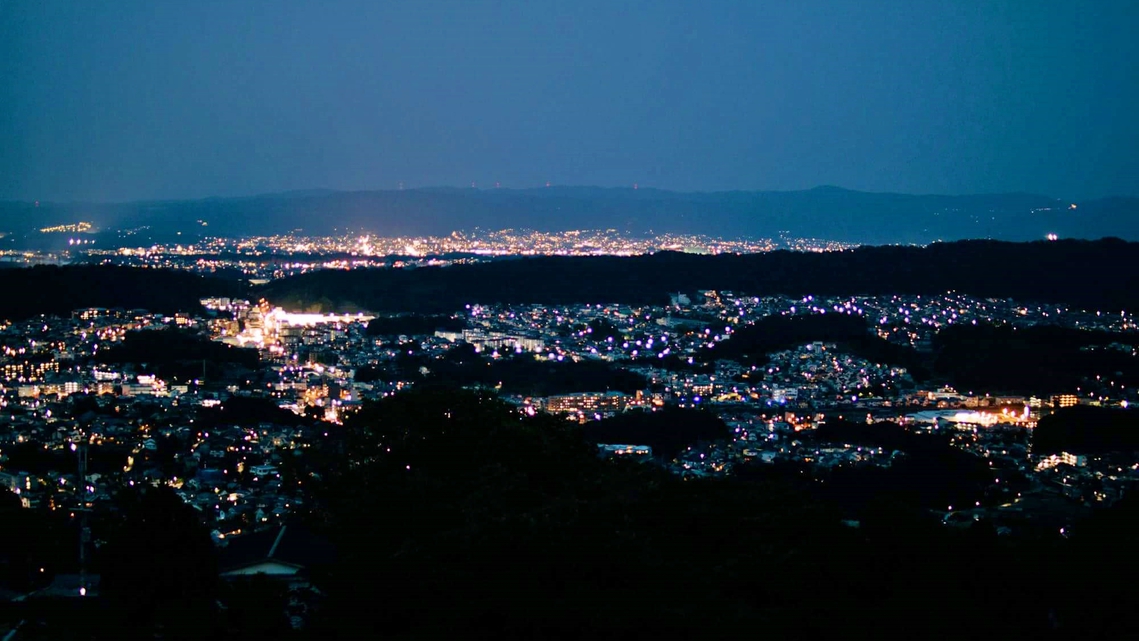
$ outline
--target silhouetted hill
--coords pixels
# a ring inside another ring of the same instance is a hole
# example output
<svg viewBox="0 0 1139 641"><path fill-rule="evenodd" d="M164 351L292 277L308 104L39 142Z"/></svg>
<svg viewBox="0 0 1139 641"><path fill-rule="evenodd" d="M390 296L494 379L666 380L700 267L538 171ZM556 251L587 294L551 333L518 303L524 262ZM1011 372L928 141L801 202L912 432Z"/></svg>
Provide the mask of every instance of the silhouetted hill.
<svg viewBox="0 0 1139 641"><path fill-rule="evenodd" d="M1008 243L993 241L966 241L919 247L884 246L825 253L770 252L761 254L704 256L667 252L635 257L538 257L463 266L314 272L272 282L258 292L274 303L290 309L395 312L448 313L472 303L564 304L593 303L667 304L669 292L717 289L756 295L858 295L935 294L956 291L976 296L1062 303L1106 310L1139 309L1139 284L1132 277L1133 266L1139 263L1139 244L1104 238L1099 241Z"/></svg>
<svg viewBox="0 0 1139 641"><path fill-rule="evenodd" d="M366 406L311 450L326 458L310 506L317 510L314 525L337 546L337 563L320 585L324 599L306 631L312 639L359 638L381 631L390 638L435 638L478 635L489 638L698 638L713 630L763 630L765 638L862 638L887 625L924 637L943 637L948 620L954 634L1046 638L1052 603L1074 604L1064 623L1079 631L1100 615L1098 609L1076 607L1075 601L1097 604L1118 589L1100 579L1076 596L1055 594L1045 579L1059 555L1056 549L940 526L903 501L931 502L942 509L960 497L972 498L975 479L991 473L983 460L947 446L915 451L902 472L886 471L882 480L913 480L896 500L849 508L839 480L816 483L802 471L757 465L725 479L679 479L654 466L599 459L588 443L590 430L613 429L618 442L641 443L629 434L669 440L721 436L726 428L708 422L709 432L694 428L692 413L629 415L580 427L545 414L526 418L496 399L457 390L416 390ZM860 528L843 527L842 515L861 521ZM1110 563L1096 563L1088 571L1106 571ZM1011 577L994 581L994 567ZM873 488L876 478L858 483Z"/></svg>
<svg viewBox="0 0 1139 641"><path fill-rule="evenodd" d="M982 325L957 325L944 328L934 337L933 344L936 356L933 362L934 373L946 376L953 385L962 390L998 390L1040 394L1070 392L1078 388L1085 378L1110 373L1113 381L1123 386L1132 387L1139 381L1139 359L1131 355L1130 350L1105 349L1112 344L1139 345L1139 333L1094 331L1054 326L1014 327Z"/></svg>
<svg viewBox="0 0 1139 641"><path fill-rule="evenodd" d="M782 316L778 315L768 316L735 331L729 339L719 344L713 352L715 358L733 359L746 364L763 365L771 353L814 342L836 343L841 350L873 362L905 367L918 379L924 379L929 375L921 358L913 348L891 343L871 332L868 322L862 316L836 313Z"/></svg>
<svg viewBox="0 0 1139 641"><path fill-rule="evenodd" d="M555 187L535 189L460 189L451 188L344 192L315 190L237 198L104 204L0 202L0 231L12 233L5 243L19 242L29 232L52 225L87 221L104 230L148 228L125 242L138 242L142 236L185 242L204 234L230 236L282 233L298 229L310 235L363 230L388 236L448 234L455 230L527 228L549 231L576 229L614 229L635 233L668 232L733 236L772 237L782 234L865 243L923 243L971 238L991 238L1022 241L1042 238L1051 233L1077 238L1120 237L1139 241L1139 198L1113 198L1083 202L1074 210L1070 202L1033 194L1006 194L951 196L859 192L833 187L781 192L745 191L686 193L649 189L574 187ZM100 237L100 245L117 242L113 234ZM43 241L44 234L34 234L29 238Z"/></svg>
<svg viewBox="0 0 1139 641"><path fill-rule="evenodd" d="M98 362L116 364L135 364L140 371L179 381L191 380L200 376L209 377L217 376L226 365L255 370L261 360L256 349L241 348L210 340L207 336L171 327L159 330L144 330L128 332L121 342L113 343L111 347L100 350L95 357Z"/></svg>
<svg viewBox="0 0 1139 641"><path fill-rule="evenodd" d="M0 270L0 319L19 320L43 314L66 316L76 309L93 307L135 309L144 309L157 313L192 312L200 310L200 298L211 295L235 295L243 289L235 282L203 277L182 271L131 268L111 266L38 266L37 267Z"/></svg>
<svg viewBox="0 0 1139 641"><path fill-rule="evenodd" d="M723 420L708 412L697 410L672 407L661 411L632 411L598 421L587 423L581 428L586 441L601 444L647 445L652 447L654 455L665 460L671 460L687 447L699 444L728 438L731 432Z"/></svg>
<svg viewBox="0 0 1139 641"><path fill-rule="evenodd" d="M543 396L581 392L621 391L629 394L646 387L648 383L643 376L603 361L564 362L537 360L527 355L492 359L476 353L469 343L452 348L441 359L422 353L414 353L417 347L410 345L408 351L401 350L390 366L372 366L357 368L355 379L360 381L384 380L388 381L411 380L434 386L479 386L497 389L505 394L517 394L529 396Z"/></svg>
<svg viewBox="0 0 1139 641"><path fill-rule="evenodd" d="M425 316L412 314L387 317L378 317L368 322L366 333L371 336L429 335L438 330L459 331L467 327L466 318L456 318L446 315Z"/></svg>
<svg viewBox="0 0 1139 641"><path fill-rule="evenodd" d="M1065 451L1090 454L1101 454L1113 452L1139 450L1139 412L1132 410L1083 406L1077 406L1058 410L1053 414L1043 417L1033 432L1033 452L1040 455Z"/></svg>

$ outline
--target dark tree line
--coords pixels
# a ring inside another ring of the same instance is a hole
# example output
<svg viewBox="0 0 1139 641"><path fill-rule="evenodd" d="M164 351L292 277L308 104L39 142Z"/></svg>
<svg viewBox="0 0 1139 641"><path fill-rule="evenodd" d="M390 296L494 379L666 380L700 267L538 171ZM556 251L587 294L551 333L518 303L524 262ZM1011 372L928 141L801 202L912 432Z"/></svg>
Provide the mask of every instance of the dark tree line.
<svg viewBox="0 0 1139 641"><path fill-rule="evenodd" d="M50 266L0 270L0 287L5 293L0 299L0 319L20 320L40 315L69 316L73 310L94 307L131 309L145 309L154 313L201 312L200 298L211 296L235 296L244 292L244 286L232 281L203 277L185 271L85 265L60 267Z"/></svg>
<svg viewBox="0 0 1139 641"><path fill-rule="evenodd" d="M216 376L228 366L234 366L250 370L256 369L260 361L260 357L256 349L236 347L210 340L208 336L175 328L128 332L121 343L102 349L95 354L95 360L102 363L133 364L139 370L166 378L185 381L201 377L203 373L208 377Z"/></svg>
<svg viewBox="0 0 1139 641"><path fill-rule="evenodd" d="M287 409L282 408L271 398L232 396L220 405L212 408L203 408L198 411L196 426L200 428L221 425L257 426L262 423L294 426L310 423L306 419Z"/></svg>
<svg viewBox="0 0 1139 641"><path fill-rule="evenodd" d="M643 376L602 361L553 361L535 358L531 354L511 355L497 359L475 352L471 345L463 344L450 349L439 359L418 352L415 345L401 346L391 364L357 368L355 378L359 381L419 381L438 386L474 386L498 389L501 393L531 396L543 396L582 392L596 392L617 391L629 393L644 389L648 383Z"/></svg>
<svg viewBox="0 0 1139 641"><path fill-rule="evenodd" d="M891 343L872 333L870 325L863 316L841 313L805 315L771 315L734 331L730 339L719 344L712 353L715 358L734 359L746 364L763 365L771 353L815 342L836 343L840 350L876 363L905 367L919 380L928 377L928 370L923 358L911 347Z"/></svg>
<svg viewBox="0 0 1139 641"><path fill-rule="evenodd" d="M368 322L366 332L368 336L431 335L437 330L452 331L460 331L468 327L466 320L448 315L435 315L405 314L388 317L378 317Z"/></svg>
<svg viewBox="0 0 1139 641"><path fill-rule="evenodd" d="M599 421L586 423L581 430L587 441L602 444L650 445L655 456L666 461L671 460L687 447L728 438L731 433L724 421L707 411L678 408L670 408L657 412L631 411Z"/></svg>
<svg viewBox="0 0 1139 641"><path fill-rule="evenodd" d="M831 471L827 479L827 492L854 514L877 503L886 502L912 510L921 509L945 510L949 506L971 506L986 499L986 489L991 487L995 474L985 460L951 445L947 436L910 433L900 426L890 422L868 424L829 418L811 437L819 445L843 446L850 445L882 449L887 456L895 453L888 467L869 466L839 467Z"/></svg>
<svg viewBox="0 0 1139 641"><path fill-rule="evenodd" d="M1121 386L1139 385L1139 360L1128 351L1108 347L1114 344L1129 346L1139 344L1139 334L1132 332L1112 332L1043 325L1025 327L997 326L988 324L948 325L934 335L932 353L923 354L910 347L889 342L875 335L864 317L839 313L808 315L769 316L735 331L730 339L720 344L702 358L729 358L748 364L763 365L773 352L817 341L837 344L839 350L873 362L906 367L918 381L936 377L963 391L1019 392L1029 394L1070 393L1097 376L1106 376Z"/></svg>
<svg viewBox="0 0 1139 641"><path fill-rule="evenodd" d="M1129 345L1139 344L1139 334L1134 332L1118 333L1051 326L1014 327L980 324L949 326L938 332L933 341L936 356L933 365L934 372L946 377L962 390L998 390L1042 394L1075 391L1087 378L1102 375L1111 376L1118 383L1131 386L1139 382L1139 359L1124 351L1102 348L1114 343Z"/></svg>
<svg viewBox="0 0 1139 641"><path fill-rule="evenodd" d="M926 247L870 246L842 252L804 253L781 251L758 254L704 256L666 252L636 257L538 257L441 268L336 270L319 271L274 281L258 291L270 301L291 308L356 311L451 313L470 303L529 303L555 305L585 303L667 304L670 292L707 289L737 291L751 295L849 295L942 294L950 290L985 298L1012 298L1061 303L1107 310L1139 308L1139 291L1130 275L1131 266L1139 261L1139 244L1104 238L1099 241L1075 241L1018 243L967 241L934 244Z"/></svg>
<svg viewBox="0 0 1139 641"><path fill-rule="evenodd" d="M1033 433L1033 452L1037 454L1058 453L1064 451L1076 453L1098 454L1139 451L1139 410L1076 406L1058 410L1052 414L1042 417Z"/></svg>

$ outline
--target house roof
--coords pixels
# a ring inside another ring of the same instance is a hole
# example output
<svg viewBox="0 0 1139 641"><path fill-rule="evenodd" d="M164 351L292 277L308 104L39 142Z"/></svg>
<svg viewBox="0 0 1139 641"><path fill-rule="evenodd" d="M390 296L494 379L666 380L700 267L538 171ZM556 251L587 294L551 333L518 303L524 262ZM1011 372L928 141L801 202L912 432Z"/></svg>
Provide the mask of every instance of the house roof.
<svg viewBox="0 0 1139 641"><path fill-rule="evenodd" d="M329 562L333 556L332 546L324 539L299 526L285 525L228 539L227 544L220 552L220 568L223 573L240 569L268 561L304 568Z"/></svg>

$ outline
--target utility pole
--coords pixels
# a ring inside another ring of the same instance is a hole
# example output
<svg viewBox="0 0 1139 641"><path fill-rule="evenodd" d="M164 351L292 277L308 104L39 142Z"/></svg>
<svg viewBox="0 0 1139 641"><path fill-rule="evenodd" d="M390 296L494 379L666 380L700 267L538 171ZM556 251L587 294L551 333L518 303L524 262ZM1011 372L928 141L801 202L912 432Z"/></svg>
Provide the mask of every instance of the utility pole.
<svg viewBox="0 0 1139 641"><path fill-rule="evenodd" d="M79 506L75 509L80 518L79 557L79 566L80 580L79 595L84 598L87 594L87 545L90 539L90 533L88 517L90 510L87 506L87 440L85 434L80 433L81 439L79 443L72 446L78 457Z"/></svg>

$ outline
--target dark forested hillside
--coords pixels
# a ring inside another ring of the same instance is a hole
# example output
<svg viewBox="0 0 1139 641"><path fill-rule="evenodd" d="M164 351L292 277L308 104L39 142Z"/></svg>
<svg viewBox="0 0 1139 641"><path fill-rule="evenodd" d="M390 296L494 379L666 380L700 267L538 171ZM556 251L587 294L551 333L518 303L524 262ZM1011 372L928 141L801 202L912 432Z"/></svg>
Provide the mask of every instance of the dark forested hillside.
<svg viewBox="0 0 1139 641"><path fill-rule="evenodd" d="M919 355L913 348L889 342L872 333L866 319L861 316L842 314L819 314L815 315L769 316L735 331L730 339L715 347L714 357L737 360L745 364L761 365L766 362L769 354L815 341L838 344L841 349L872 362L889 364L908 368L916 377L923 378L927 376L925 365Z"/></svg>
<svg viewBox="0 0 1139 641"><path fill-rule="evenodd" d="M583 425L583 434L587 441L602 444L628 444L647 445L653 448L654 455L666 461L676 457L685 447L728 438L731 432L723 420L710 413L699 410L672 407L657 412L633 411Z"/></svg>
<svg viewBox="0 0 1139 641"><path fill-rule="evenodd" d="M213 341L206 336L172 328L128 332L122 341L100 351L95 356L95 361L111 364L133 364L139 372L151 373L179 382L218 375L224 367L255 369L259 362L259 355L256 349L237 347Z"/></svg>
<svg viewBox="0 0 1139 641"><path fill-rule="evenodd" d="M467 328L466 320L462 318L456 318L446 315L417 315L413 314L387 317L378 317L368 322L366 331L369 336L429 335L438 330L458 331Z"/></svg>
<svg viewBox="0 0 1139 641"><path fill-rule="evenodd" d="M146 309L152 312L171 313L182 311L192 312L200 309L200 298L212 295L234 295L243 290L238 283L203 277L181 271L131 268L110 266L38 266L30 268L0 270L0 319L19 320L43 314L66 316L76 309L93 307L133 309Z"/></svg>
<svg viewBox="0 0 1139 641"><path fill-rule="evenodd" d="M1010 630L1010 638L1051 638L1059 626L1100 638L1123 638L1135 620L1125 595L1096 576L1131 556L1103 559L1090 555L1096 549L1122 550L1125 528L1116 528L1097 539L1014 539L997 536L982 524L968 529L946 528L927 516L926 501L941 506L991 472L982 461L931 438L920 439L892 471L844 470L827 483L813 482L799 470L760 465L724 479L679 480L652 466L600 460L587 443L663 430L663 439L701 437L687 413L659 423L636 415L590 425L613 434L583 434L577 426L549 416L522 417L493 397L455 390L415 390L366 406L318 449L329 449L328 468L322 471L312 524L337 545L338 557L322 587L327 599L306 632L313 638L353 638L381 631L391 638L444 638L477 631L494 638L599 638L698 637L710 630L762 629L769 638L834 638L852 635L850 617L856 616L926 637L941 637L947 629L985 638ZM1045 578L1054 562L1087 563L1071 579L1081 590L1058 595ZM903 479L908 483L877 501L862 501L863 492ZM860 528L843 527L842 517L858 519ZM859 627L853 637L874 636Z"/></svg>
<svg viewBox="0 0 1139 641"><path fill-rule="evenodd" d="M983 297L1053 302L1107 310L1139 308L1139 287L1130 272L1139 261L1139 244L1106 238L1099 241L1008 243L989 241L966 241L919 247L883 246L824 253L773 252L760 254L704 256L667 252L635 257L539 257L442 268L392 269L316 272L272 282L260 292L270 301L289 309L433 313L450 312L472 303L531 303L554 304L595 303L666 304L670 292L704 289L728 290L755 295L854 295L939 294L952 291Z"/></svg>
<svg viewBox="0 0 1139 641"><path fill-rule="evenodd" d="M1089 454L1099 454L1122 451L1139 451L1139 411L1086 406L1078 406L1063 409L1042 418L1033 435L1034 452L1040 454L1056 453L1064 451Z"/></svg>
<svg viewBox="0 0 1139 641"><path fill-rule="evenodd" d="M1131 346L1139 344L1139 333L1094 331L1054 326L1015 327L982 325L971 326L958 325L942 329L934 338L935 359L932 366L935 373L946 376L958 389L971 390L977 389L1015 391L1027 393L1060 393L1077 389L1085 378L1110 374L1115 382L1131 388L1139 381L1139 360L1127 350L1103 348L1114 343Z"/></svg>

